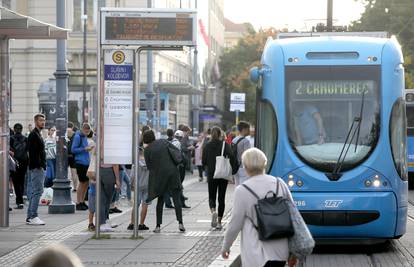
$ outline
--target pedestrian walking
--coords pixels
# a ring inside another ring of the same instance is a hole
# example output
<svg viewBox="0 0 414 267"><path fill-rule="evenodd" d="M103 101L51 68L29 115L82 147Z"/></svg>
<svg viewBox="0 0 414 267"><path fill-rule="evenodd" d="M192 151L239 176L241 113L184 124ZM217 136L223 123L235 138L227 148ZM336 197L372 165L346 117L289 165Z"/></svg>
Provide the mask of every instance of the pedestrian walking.
<svg viewBox="0 0 414 267"><path fill-rule="evenodd" d="M94 146L88 144L87 136L91 133L91 128L88 123L84 123L81 130L76 132L73 141L71 148L71 151L74 155L75 163L77 174L79 180L79 184L77 190L77 197L76 210L88 210L88 207L85 202L85 197L89 184L89 179L87 173L89 167L90 161L89 151L91 151Z"/></svg>
<svg viewBox="0 0 414 267"><path fill-rule="evenodd" d="M223 143L224 145L224 151L223 156L229 158L232 166L235 166L236 160L231 149L230 145L226 143L220 127L214 126L211 131L211 141L207 143L203 151L202 158L202 162L207 172L208 191L209 197L209 205L212 215L211 226L221 231L222 227L222 219L224 214L225 206L225 199L228 182L229 181L225 179L221 179L213 178L215 172L216 164L216 157L222 154ZM217 192L218 194L218 214L216 210Z"/></svg>
<svg viewBox="0 0 414 267"><path fill-rule="evenodd" d="M37 114L34 116L34 120L35 128L31 132L28 137L27 145L28 147L29 161L29 173L27 187L27 192L28 196L29 204L27 211L27 216L26 223L30 225L43 225L46 223L38 217L38 208L40 199L43 192L46 166L46 158L45 147L43 139L41 133L45 126L45 116L42 114Z"/></svg>
<svg viewBox="0 0 414 267"><path fill-rule="evenodd" d="M146 216L147 216L148 206L151 205L151 201L148 201L148 196L149 176L149 172L145 162L145 159L143 153L144 151L141 147L140 150L139 167L139 172L138 183L138 189L134 189L138 196L138 205L134 205L133 210L131 214L131 221L127 228L129 230L134 230L135 207L141 205L140 222L138 226L138 230L150 230L145 224Z"/></svg>
<svg viewBox="0 0 414 267"><path fill-rule="evenodd" d="M204 135L202 134L201 133L198 137L197 144L196 142L195 149L195 160L194 162L197 167L199 175L199 182L202 182L203 180L203 170L202 157L202 153L204 142Z"/></svg>
<svg viewBox="0 0 414 267"><path fill-rule="evenodd" d="M76 168L75 157L71 150L72 145L75 134L77 131L77 129L72 122L68 122L67 133L67 142L68 162L69 169L71 176L72 184L72 188L73 192L77 191L78 184L79 182L77 173Z"/></svg>
<svg viewBox="0 0 414 267"><path fill-rule="evenodd" d="M121 197L124 198L126 197L129 203L130 202L132 201L131 184L131 165L129 164L127 165L120 165L120 169L121 185ZM124 189L125 187L125 191Z"/></svg>
<svg viewBox="0 0 414 267"><path fill-rule="evenodd" d="M284 238L261 241L256 229L257 221L255 206L257 203L257 198L243 186L237 186L234 195L232 216L227 228L224 239L222 250L222 254L223 258L228 258L231 246L241 230L241 258L243 266L247 267L268 266L283 267L288 259L289 255L288 239ZM248 186L260 199L265 197L270 191L276 191L277 183L279 184L278 196L288 199L292 202L292 197L288 188L282 179L265 174L265 170L267 163L267 159L264 153L256 148L251 148L244 152L242 158L242 162L249 177L243 184Z"/></svg>
<svg viewBox="0 0 414 267"><path fill-rule="evenodd" d="M233 151L235 155L237 158L237 164L238 170L236 174L234 175L235 179L235 182L236 186L242 184L246 179L247 181L248 176L241 163L241 159L242 155L247 149L251 148L251 144L248 138L250 134L250 124L246 122L242 121L240 121L237 126L238 132L238 136L233 139L232 144Z"/></svg>
<svg viewBox="0 0 414 267"><path fill-rule="evenodd" d="M179 224L179 230L184 233L185 229L183 223L181 203L180 196L182 191L182 187L177 166L178 161L182 160L181 156L177 156L180 152L170 143L166 139L155 140L155 135L152 130L148 130L143 133L144 154L146 165L149 171L149 183L148 202L158 197L156 209L156 227L154 232L158 234L161 230L162 218L164 202L164 195L166 192L170 192L174 202L176 217Z"/></svg>
<svg viewBox="0 0 414 267"><path fill-rule="evenodd" d="M27 137L22 134L23 127L21 123L16 123L13 128L14 128L14 135L11 136L10 141L10 148L13 153L14 158L17 160L18 164L16 167L16 171L11 173L12 181L13 181L14 189L16 197L16 209L24 209L24 203L23 199L25 182L28 164L27 145Z"/></svg>
<svg viewBox="0 0 414 267"><path fill-rule="evenodd" d="M46 176L45 180L44 187L52 187L53 185L53 180L55 179L56 161L56 128L53 126L48 129L48 135L44 141L45 145L46 161L47 166L46 167Z"/></svg>
<svg viewBox="0 0 414 267"><path fill-rule="evenodd" d="M174 135L176 139L180 142L180 149L183 160L181 161L183 162L178 165L179 174L180 176L180 180L181 184L182 184L185 178L186 170L186 166L188 163L188 145L187 141L183 141L185 136L185 134L182 130L177 130ZM182 190L180 198L181 200L182 208L190 208L190 206L186 205L185 201L189 199L188 198L184 196L183 192ZM184 150L183 147L187 147ZM174 141L175 140L171 141L174 142Z"/></svg>
<svg viewBox="0 0 414 267"><path fill-rule="evenodd" d="M93 148L89 151L90 163L87 172L87 177L89 178L88 201L89 216L88 217L89 221L88 228L89 231L95 231L94 218L96 211L96 148L93 131L92 130L88 136L88 146L92 147Z"/></svg>

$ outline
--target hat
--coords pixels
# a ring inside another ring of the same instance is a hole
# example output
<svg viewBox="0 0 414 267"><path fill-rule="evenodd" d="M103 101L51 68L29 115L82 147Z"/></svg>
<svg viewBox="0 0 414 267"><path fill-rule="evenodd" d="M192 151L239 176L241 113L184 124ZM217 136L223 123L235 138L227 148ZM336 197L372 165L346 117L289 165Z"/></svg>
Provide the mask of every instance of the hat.
<svg viewBox="0 0 414 267"><path fill-rule="evenodd" d="M183 131L179 130L177 130L174 135L177 137L183 137L184 135Z"/></svg>

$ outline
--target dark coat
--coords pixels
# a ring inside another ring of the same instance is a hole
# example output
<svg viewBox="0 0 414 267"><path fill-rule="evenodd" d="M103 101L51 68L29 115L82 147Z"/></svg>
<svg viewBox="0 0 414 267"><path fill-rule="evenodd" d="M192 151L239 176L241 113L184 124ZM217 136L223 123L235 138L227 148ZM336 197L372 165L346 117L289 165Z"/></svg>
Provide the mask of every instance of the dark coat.
<svg viewBox="0 0 414 267"><path fill-rule="evenodd" d="M148 147L144 149L144 155L147 167L149 171L149 185L148 200L150 201L160 196L162 196L168 191L180 190L182 187L180 180L179 172L177 166L173 161L168 150L168 146L171 145L167 140L160 139L153 142Z"/></svg>
<svg viewBox="0 0 414 267"><path fill-rule="evenodd" d="M207 172L207 178L209 179L213 179L214 173L215 171L216 157L221 155L221 153L223 141L216 140L212 140L206 144L203 150L202 159L202 163L204 167L205 165L205 169ZM235 168L236 164L236 159L233 154L231 147L229 144L225 143L224 156L229 158L232 168Z"/></svg>
<svg viewBox="0 0 414 267"><path fill-rule="evenodd" d="M27 142L29 157L29 168L30 170L40 168L46 169L46 158L45 147L43 139L38 129L36 127L35 129L31 131L28 137L28 142Z"/></svg>

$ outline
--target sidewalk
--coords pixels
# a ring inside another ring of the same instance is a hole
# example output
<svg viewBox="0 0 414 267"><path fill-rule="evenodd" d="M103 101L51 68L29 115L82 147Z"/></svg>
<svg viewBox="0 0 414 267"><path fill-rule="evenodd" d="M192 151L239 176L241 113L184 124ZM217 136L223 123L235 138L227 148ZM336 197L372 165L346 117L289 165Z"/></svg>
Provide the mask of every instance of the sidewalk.
<svg viewBox="0 0 414 267"><path fill-rule="evenodd" d="M231 212L234 185L229 185L226 200L226 210L224 218L224 228L221 232L210 228L210 215L208 204L207 182L199 183L197 177L188 175L184 184L184 193L189 199L188 203L192 209L183 209L184 224L187 230L184 234L179 232L174 210L164 209L162 229L160 234L151 233L155 226L155 212L156 200L150 206L146 224L150 227L150 231L140 231L144 239L131 240L132 231L126 231L130 218L130 207L121 207L125 212L111 217L111 222L119 225L110 235L110 239L104 239L98 240L92 239L93 233L87 231L87 210L68 215L47 215L47 207L40 207L40 217L45 220L47 226L26 226L25 221L25 210L14 210L10 215L10 229L0 229L0 266L18 266L23 264L42 248L50 244L61 243L72 249L81 259L85 266L204 266L208 266L215 261L213 266L219 266L215 260L220 254L224 231ZM230 266L231 261L220 261L221 266Z"/></svg>

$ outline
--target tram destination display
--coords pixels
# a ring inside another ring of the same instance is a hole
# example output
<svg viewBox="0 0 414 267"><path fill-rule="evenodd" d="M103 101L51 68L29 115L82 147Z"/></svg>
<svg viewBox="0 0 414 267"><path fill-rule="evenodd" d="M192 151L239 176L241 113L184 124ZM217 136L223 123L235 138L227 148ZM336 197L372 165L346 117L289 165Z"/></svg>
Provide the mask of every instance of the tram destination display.
<svg viewBox="0 0 414 267"><path fill-rule="evenodd" d="M168 11L159 12L151 10L146 12L142 11L130 12L102 12L102 43L107 44L149 45L160 46L191 46L195 45L195 36L196 26L195 13L191 11L177 12L166 12Z"/></svg>

